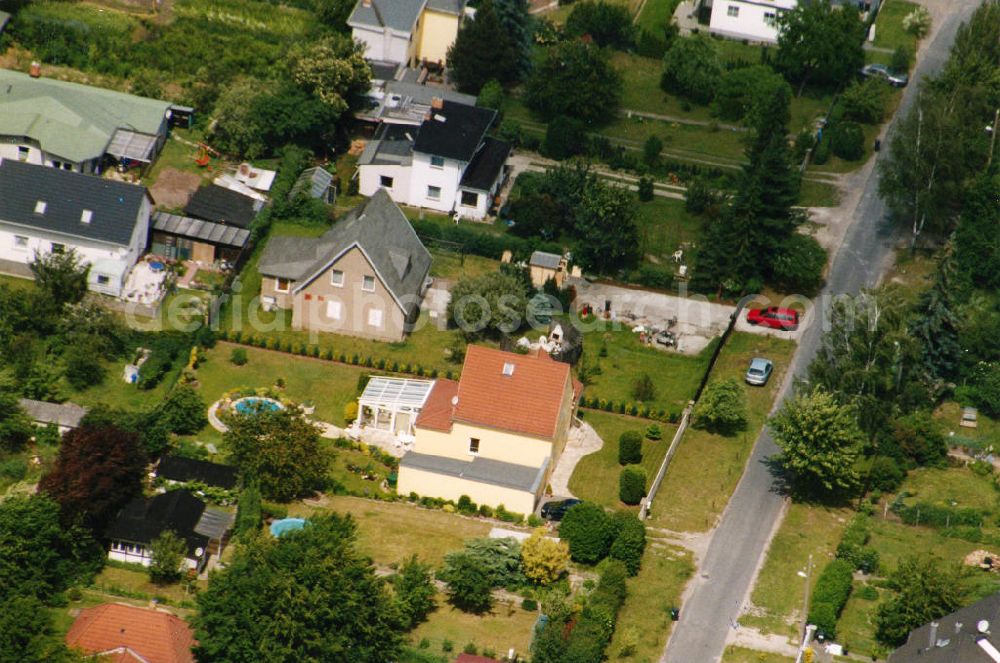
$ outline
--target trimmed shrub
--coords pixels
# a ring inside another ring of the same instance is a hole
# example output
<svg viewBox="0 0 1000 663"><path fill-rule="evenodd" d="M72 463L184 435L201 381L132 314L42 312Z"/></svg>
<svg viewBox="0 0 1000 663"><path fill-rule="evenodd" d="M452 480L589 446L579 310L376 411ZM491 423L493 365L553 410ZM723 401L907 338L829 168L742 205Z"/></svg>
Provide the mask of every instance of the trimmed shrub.
<svg viewBox="0 0 1000 663"><path fill-rule="evenodd" d="M648 426L645 432L645 437L652 441L658 441L662 439L662 431L659 425L655 424L650 424L652 425ZM653 412L650 412L648 416L652 416Z"/></svg>
<svg viewBox="0 0 1000 663"><path fill-rule="evenodd" d="M851 593L854 567L852 563L843 559L836 559L828 564L823 570L817 581L809 611L808 619L809 623L815 624L818 630L830 639L835 638L837 620Z"/></svg>
<svg viewBox="0 0 1000 663"><path fill-rule="evenodd" d="M248 355L246 349L241 347L237 347L232 350L230 354L230 362L237 366L242 366L248 363Z"/></svg>
<svg viewBox="0 0 1000 663"><path fill-rule="evenodd" d="M629 505L634 505L639 503L646 494L646 482L647 478L645 469L638 465L627 465L621 470L619 482L619 496L622 502Z"/></svg>
<svg viewBox="0 0 1000 663"><path fill-rule="evenodd" d="M590 502L583 502L568 509L559 527L559 536L568 542L572 560L582 563L593 564L604 558L608 553L612 540L609 517L601 506Z"/></svg>
<svg viewBox="0 0 1000 663"><path fill-rule="evenodd" d="M612 523L618 530L609 551L609 558L621 561L626 567L630 575L635 576L640 569L641 559L645 549L646 541L646 533L644 525L635 514L623 511L615 514L612 519Z"/></svg>
<svg viewBox="0 0 1000 663"><path fill-rule="evenodd" d="M834 155L848 161L855 161L861 159L864 155L864 133L861 127L857 122L849 121L843 121L834 125L831 131L830 147Z"/></svg>
<svg viewBox="0 0 1000 663"><path fill-rule="evenodd" d="M642 434L637 431L624 431L619 438L619 446L618 461L620 465L636 464L641 462L642 458Z"/></svg>

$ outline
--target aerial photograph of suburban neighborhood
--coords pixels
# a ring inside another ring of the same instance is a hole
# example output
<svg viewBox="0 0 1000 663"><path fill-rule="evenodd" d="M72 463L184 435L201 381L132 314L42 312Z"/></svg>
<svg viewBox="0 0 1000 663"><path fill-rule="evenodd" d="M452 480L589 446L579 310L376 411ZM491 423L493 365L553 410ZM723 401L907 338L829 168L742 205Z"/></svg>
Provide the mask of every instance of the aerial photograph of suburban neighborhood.
<svg viewBox="0 0 1000 663"><path fill-rule="evenodd" d="M0 663L1000 663L1000 32L1000 0L0 0Z"/></svg>

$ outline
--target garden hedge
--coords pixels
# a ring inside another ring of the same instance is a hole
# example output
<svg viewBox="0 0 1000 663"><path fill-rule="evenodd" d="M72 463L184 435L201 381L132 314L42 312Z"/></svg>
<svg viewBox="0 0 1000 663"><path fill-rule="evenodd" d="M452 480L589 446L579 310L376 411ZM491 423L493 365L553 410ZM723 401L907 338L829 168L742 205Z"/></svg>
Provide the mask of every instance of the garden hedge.
<svg viewBox="0 0 1000 663"><path fill-rule="evenodd" d="M638 504L646 494L646 482L647 478L645 469L637 465L628 465L621 469L619 484L619 496L622 502L629 505L634 505Z"/></svg>
<svg viewBox="0 0 1000 663"><path fill-rule="evenodd" d="M642 434L637 431L624 431L619 438L619 446L618 461L620 465L636 464L641 462L642 458Z"/></svg>

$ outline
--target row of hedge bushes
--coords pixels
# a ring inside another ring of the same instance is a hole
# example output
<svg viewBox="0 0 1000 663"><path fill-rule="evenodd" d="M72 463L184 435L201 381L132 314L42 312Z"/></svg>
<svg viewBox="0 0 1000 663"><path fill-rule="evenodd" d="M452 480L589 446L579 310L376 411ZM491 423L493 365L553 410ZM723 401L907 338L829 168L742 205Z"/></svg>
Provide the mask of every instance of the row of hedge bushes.
<svg viewBox="0 0 1000 663"><path fill-rule="evenodd" d="M600 410L614 413L623 414L672 423L677 423L680 419L681 411L673 408L667 410L637 403L611 400L583 395L579 400L579 406L583 408Z"/></svg>
<svg viewBox="0 0 1000 663"><path fill-rule="evenodd" d="M955 508L920 502L913 505L906 505L902 499L898 499L891 505L891 510L898 515L903 522L908 525L919 525L937 528L964 527L981 527L988 512L979 509L968 507Z"/></svg>
<svg viewBox="0 0 1000 663"><path fill-rule="evenodd" d="M418 236L423 241L431 243L438 241L450 242L461 246L464 252L489 258L499 260L505 251L511 251L515 261L526 260L535 250L562 254L563 248L560 244L527 239L506 233L498 234L475 230L465 225L447 225L424 219L412 219L411 223Z"/></svg>
<svg viewBox="0 0 1000 663"><path fill-rule="evenodd" d="M349 354L311 344L301 344L268 336L248 335L244 336L241 331L223 331L219 333L220 339L233 343L309 357L392 372L414 375L419 377L457 379L458 373L449 369L442 373L436 368L426 367L418 363L402 362L353 353Z"/></svg>
<svg viewBox="0 0 1000 663"><path fill-rule="evenodd" d="M808 622L817 626L817 634L822 634L828 639L836 638L836 628L839 617L851 593L854 568L853 564L845 559L835 559L824 568L817 582L809 609Z"/></svg>
<svg viewBox="0 0 1000 663"><path fill-rule="evenodd" d="M846 527L836 551L836 557L847 561L852 564L854 568L867 574L876 571L878 567L879 555L877 551L867 546L870 537L869 522L869 516L860 513L855 515Z"/></svg>

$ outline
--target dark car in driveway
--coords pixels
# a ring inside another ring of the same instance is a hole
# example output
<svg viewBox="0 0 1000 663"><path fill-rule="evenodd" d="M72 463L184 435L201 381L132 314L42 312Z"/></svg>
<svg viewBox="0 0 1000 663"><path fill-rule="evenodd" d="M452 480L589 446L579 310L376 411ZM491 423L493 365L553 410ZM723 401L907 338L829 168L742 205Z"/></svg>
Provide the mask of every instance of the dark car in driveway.
<svg viewBox="0 0 1000 663"><path fill-rule="evenodd" d="M568 509L577 504L581 503L581 500L571 498L569 499L550 501L544 504L541 509L541 515L545 520L559 521L563 518Z"/></svg>
<svg viewBox="0 0 1000 663"><path fill-rule="evenodd" d="M766 308L749 310L747 316L747 321L749 324L790 331L797 330L799 325L799 312L793 309L778 307L768 307Z"/></svg>
<svg viewBox="0 0 1000 663"><path fill-rule="evenodd" d="M908 81L908 74L904 73L897 73L885 65L876 63L865 65L860 71L861 76L865 78L880 78L886 81L891 85L895 87L903 87L907 85Z"/></svg>

